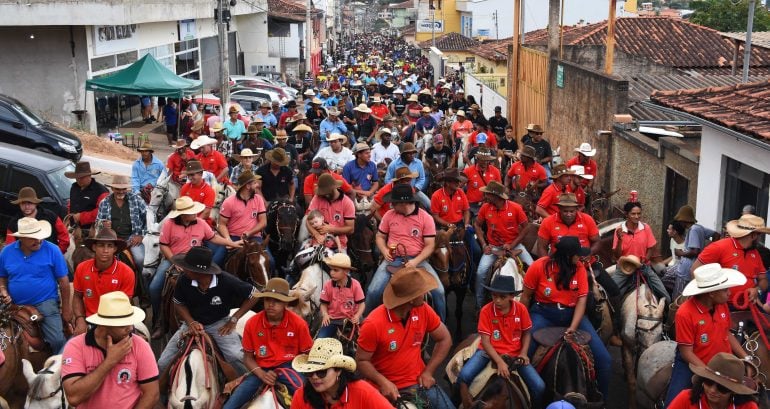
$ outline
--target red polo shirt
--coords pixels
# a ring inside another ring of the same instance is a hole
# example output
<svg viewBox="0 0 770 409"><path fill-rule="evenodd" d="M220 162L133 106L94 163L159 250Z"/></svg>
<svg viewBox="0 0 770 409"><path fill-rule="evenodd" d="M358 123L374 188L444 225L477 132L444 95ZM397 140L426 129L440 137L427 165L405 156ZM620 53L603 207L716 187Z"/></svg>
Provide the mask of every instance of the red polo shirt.
<svg viewBox="0 0 770 409"><path fill-rule="evenodd" d="M517 301L511 300L511 308L508 313L504 315L496 308L492 302L487 304L481 309L478 322L478 332L489 336L492 347L499 354L504 354L514 357L518 356L521 352L522 346L522 337L523 333L531 328L532 324L529 313L525 306ZM478 349L483 349L481 343Z"/></svg>
<svg viewBox="0 0 770 409"><path fill-rule="evenodd" d="M123 291L130 299L133 297L135 282L135 275L133 270L128 266L122 262L115 259L111 265L106 269L102 271L98 271L95 266L95 259L91 258L79 264L76 269L73 281L73 287L75 291L82 294L85 310L86 317L97 313L100 297L101 295L115 291Z"/></svg>
<svg viewBox="0 0 770 409"><path fill-rule="evenodd" d="M485 146L496 149L498 145L497 137L492 131L488 131L484 133L486 133L487 137L487 141L485 142ZM476 138L479 132L475 130L469 137L468 141L471 146L475 147L479 145L476 140Z"/></svg>
<svg viewBox="0 0 770 409"><path fill-rule="evenodd" d="M572 193L572 190L569 185L563 188L565 189L559 188L555 182L544 189L538 202L536 206L544 208L550 215L552 215L558 212L558 208L557 204L559 200L559 195L566 193Z"/></svg>
<svg viewBox="0 0 770 409"><path fill-rule="evenodd" d="M477 164L466 168L465 168L463 172L468 179L466 193L469 202L474 203L481 202L484 194L479 189L486 186L490 181L494 180L502 183L501 175L499 169L490 164L485 172L481 172Z"/></svg>
<svg viewBox="0 0 770 409"><path fill-rule="evenodd" d="M174 182L179 183L182 173L185 169L187 161L196 157L195 153L191 149L186 149L185 159L183 160L179 154L175 151L168 157L167 162L167 167L170 171Z"/></svg>
<svg viewBox="0 0 770 409"><path fill-rule="evenodd" d="M753 249L746 251L741 246L734 238L728 237L719 240L710 244L698 255L698 259L702 264L718 263L724 268L728 268L736 270L744 274L748 280L742 287L735 287L731 289L732 294L736 294L745 290L756 286L756 280L759 274L765 274L765 267L757 250Z"/></svg>
<svg viewBox="0 0 770 409"><path fill-rule="evenodd" d="M384 196L392 190L394 185L393 182L390 182L381 187L373 197L373 201L379 205L378 212L381 218L386 214L388 210L392 209L391 204L384 201Z"/></svg>
<svg viewBox="0 0 770 409"><path fill-rule="evenodd" d="M256 362L261 369L274 368L287 362L291 362L296 355L307 352L311 349L313 341L306 322L295 313L287 309L284 313L283 321L277 326L270 325L264 311L258 313L247 321L244 330L242 342L243 350L254 355Z"/></svg>
<svg viewBox="0 0 770 409"><path fill-rule="evenodd" d="M569 227L562 221L558 212L542 220L538 233L538 237L546 243L551 245L552 249L555 244L564 236L574 236L578 237L582 247L591 247L590 237L599 236L599 231L593 218L587 214L580 212L577 213L575 220Z"/></svg>
<svg viewBox="0 0 770 409"><path fill-rule="evenodd" d="M212 150L208 155L204 155L202 152L197 155L197 159L201 162L203 169L212 173L215 177L219 176L222 171L228 167L227 160L222 153L216 150ZM229 183L228 173L218 180L223 183Z"/></svg>
<svg viewBox="0 0 770 409"><path fill-rule="evenodd" d="M705 363L709 362L713 356L720 352L732 353L728 338L731 321L730 311L727 303L715 305L713 314L694 298L690 298L681 305L675 315L676 341L679 345L691 346L695 355Z"/></svg>
<svg viewBox="0 0 770 409"><path fill-rule="evenodd" d="M382 304L373 310L364 322L359 331L358 345L362 350L373 353L371 361L376 370L400 389L418 384L418 378L426 366L421 357L421 346L426 334L437 329L441 323L437 314L426 304L410 309L409 316L406 320L406 326L402 325L402 321Z"/></svg>
<svg viewBox="0 0 770 409"><path fill-rule="evenodd" d="M207 208L212 208L215 203L216 195L212 187L203 181L198 185L196 186L189 182L182 186L180 192L180 196L187 196L193 199L193 201L204 204Z"/></svg>
<svg viewBox="0 0 770 409"><path fill-rule="evenodd" d="M530 168L525 168L522 162L518 161L513 164L508 171L507 177L511 178L519 175L518 184L519 189L524 189L531 182L545 181L548 178L544 167L538 163L535 162Z"/></svg>
<svg viewBox="0 0 770 409"><path fill-rule="evenodd" d="M649 225L643 222L639 222L636 230L632 232L628 230L627 224L624 222L619 228L623 233L621 255L636 255L644 264L649 261L646 259L647 249L656 245L656 240ZM613 249L617 248L617 234L613 234Z"/></svg>
<svg viewBox="0 0 770 409"><path fill-rule="evenodd" d="M569 168L575 165L579 165L584 166L584 173L587 175L591 175L596 179L598 166L595 160L589 158L586 164L581 164L579 160L579 156L575 156L566 162L566 166ZM587 179L580 178L581 181L580 184L585 187L591 182Z"/></svg>
<svg viewBox="0 0 770 409"><path fill-rule="evenodd" d="M529 221L521 205L506 199L504 209L497 209L492 203L484 203L481 207L477 219L486 224L487 234L487 240L490 245L496 246L500 246L511 242L517 238L519 233L519 226L523 223Z"/></svg>
<svg viewBox="0 0 770 409"><path fill-rule="evenodd" d="M702 394L698 403L691 403L692 389L685 389L680 392L670 403L667 408L670 409L700 409L709 408L709 404L705 393ZM734 404L728 405L728 409L757 409L758 407L757 403L753 401L748 401L741 404Z"/></svg>
<svg viewBox="0 0 770 409"><path fill-rule="evenodd" d="M464 192L458 188L451 196L447 194L446 188L441 188L433 193L431 200L431 212L449 223L457 223L462 221L464 211L469 210L469 205L468 200Z"/></svg>
<svg viewBox="0 0 770 409"><path fill-rule="evenodd" d="M327 403L325 409L359 409L363 408L370 409L392 409L393 405L373 386L369 383L363 380L359 380L348 383L346 387L341 393L338 401L330 407ZM296 392L292 399L291 409L313 409L312 405L305 401L304 392L304 388L300 388Z"/></svg>
<svg viewBox="0 0 770 409"><path fill-rule="evenodd" d="M315 190L317 186L318 182L319 174L310 173L305 179L303 183L303 195L315 195ZM341 181L342 185L340 189L345 193L348 193L352 191L351 185L340 175L336 173L329 172L335 180Z"/></svg>
<svg viewBox="0 0 770 409"><path fill-rule="evenodd" d="M159 241L160 244L169 246L173 254L179 254L188 252L192 247L201 246L207 241L213 238L215 234L212 228L202 218L196 218L189 226L185 226L176 218L167 221L162 224Z"/></svg>
<svg viewBox="0 0 770 409"><path fill-rule="evenodd" d="M565 306L574 307L580 297L585 297L588 293L588 283L586 270L582 263L579 263L575 274L570 282L569 289L561 289L557 287L559 267L551 261L550 257L542 257L534 262L527 271L524 280L524 286L534 291L534 297L536 302L547 304L559 303Z"/></svg>

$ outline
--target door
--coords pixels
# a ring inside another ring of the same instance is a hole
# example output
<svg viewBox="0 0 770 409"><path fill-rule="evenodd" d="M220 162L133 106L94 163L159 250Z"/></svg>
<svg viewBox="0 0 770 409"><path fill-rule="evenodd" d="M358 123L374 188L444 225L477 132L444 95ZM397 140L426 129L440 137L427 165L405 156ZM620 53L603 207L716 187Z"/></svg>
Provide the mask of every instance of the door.
<svg viewBox="0 0 770 409"><path fill-rule="evenodd" d="M770 175L752 167L731 158L726 158L725 190L723 200L722 226L729 220L739 219L744 206L751 205L756 208L756 214L764 218L768 211L768 197L770 194Z"/></svg>
<svg viewBox="0 0 770 409"><path fill-rule="evenodd" d="M25 122L20 119L16 112L0 104L0 142L3 142L15 145L29 147L30 144L26 135L27 131L27 126Z"/></svg>
<svg viewBox="0 0 770 409"><path fill-rule="evenodd" d="M661 250L661 254L665 257L670 256L670 239L667 233L667 227L672 221L678 210L683 206L688 204L689 184L689 180L672 169L667 167L665 190L664 197L664 208L662 228L660 244Z"/></svg>

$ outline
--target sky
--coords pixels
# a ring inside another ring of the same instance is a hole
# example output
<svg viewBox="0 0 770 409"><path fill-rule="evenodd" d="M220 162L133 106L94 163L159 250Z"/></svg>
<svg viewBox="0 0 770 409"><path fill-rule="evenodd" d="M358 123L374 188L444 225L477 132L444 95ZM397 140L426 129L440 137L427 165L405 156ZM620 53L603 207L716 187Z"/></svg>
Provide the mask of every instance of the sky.
<svg viewBox="0 0 770 409"><path fill-rule="evenodd" d="M498 14L498 28L500 38L511 37L513 32L513 0L483 0L470 7L474 14L473 21L474 34L477 34L478 29L489 29L491 38L496 36L493 14L496 10ZM564 0L564 25L573 25L582 19L589 23L601 21L607 19L609 8L609 0ZM548 0L524 0L524 32L546 27L548 18ZM618 0L618 9L622 10L623 0ZM617 15L622 17L622 12L618 11Z"/></svg>

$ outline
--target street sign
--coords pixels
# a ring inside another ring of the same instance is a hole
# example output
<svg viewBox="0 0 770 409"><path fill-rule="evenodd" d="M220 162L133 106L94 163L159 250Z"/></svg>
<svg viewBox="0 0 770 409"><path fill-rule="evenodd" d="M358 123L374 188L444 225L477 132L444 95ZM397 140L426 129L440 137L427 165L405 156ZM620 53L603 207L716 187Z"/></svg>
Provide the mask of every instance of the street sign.
<svg viewBox="0 0 770 409"><path fill-rule="evenodd" d="M564 69L562 65L557 65L556 82L557 87L562 88L564 87Z"/></svg>
<svg viewBox="0 0 770 409"><path fill-rule="evenodd" d="M424 19L422 20L417 20L416 25L416 32L423 33L429 33L433 32L438 33L443 33L444 29L444 25L443 20L438 20Z"/></svg>

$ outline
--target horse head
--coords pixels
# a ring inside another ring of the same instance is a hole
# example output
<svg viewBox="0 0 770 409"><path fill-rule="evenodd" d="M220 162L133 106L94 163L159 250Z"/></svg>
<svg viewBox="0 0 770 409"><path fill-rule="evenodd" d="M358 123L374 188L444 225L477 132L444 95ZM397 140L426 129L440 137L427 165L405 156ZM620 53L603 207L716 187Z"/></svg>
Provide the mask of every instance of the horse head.
<svg viewBox="0 0 770 409"><path fill-rule="evenodd" d="M60 380L62 359L62 355L55 355L48 358L45 362L42 370L35 373L31 363L27 359L22 359L22 371L27 381L29 388L25 408L38 409L51 409L61 407L64 398Z"/></svg>
<svg viewBox="0 0 770 409"><path fill-rule="evenodd" d="M362 272L367 272L372 270L376 264L373 254L373 248L376 231L368 216L360 214L356 218L354 226L354 232L349 241L349 245L348 249L355 262L357 268Z"/></svg>
<svg viewBox="0 0 770 409"><path fill-rule="evenodd" d="M665 298L656 299L649 288L645 287L640 287L640 291L645 288L644 295L637 297L637 309L636 332L637 347L643 351L662 338L665 306L666 302Z"/></svg>
<svg viewBox="0 0 770 409"><path fill-rule="evenodd" d="M245 267L248 273L249 278L258 289L263 289L270 277L270 270L269 259L265 250L269 243L269 235L260 243L249 240L244 241L245 263Z"/></svg>
<svg viewBox="0 0 770 409"><path fill-rule="evenodd" d="M286 200L278 200L271 203L268 216L268 225L274 227L269 227L271 234L277 237L278 251L293 252L296 246L297 232L300 224L301 218L298 210L294 204Z"/></svg>
<svg viewBox="0 0 770 409"><path fill-rule="evenodd" d="M207 358L205 353L197 348L192 348L189 353L179 365L177 372L174 377L172 385L170 389L168 402L170 408L179 409L209 409L214 402L219 391L216 376L216 371L213 367L212 363L206 362Z"/></svg>

